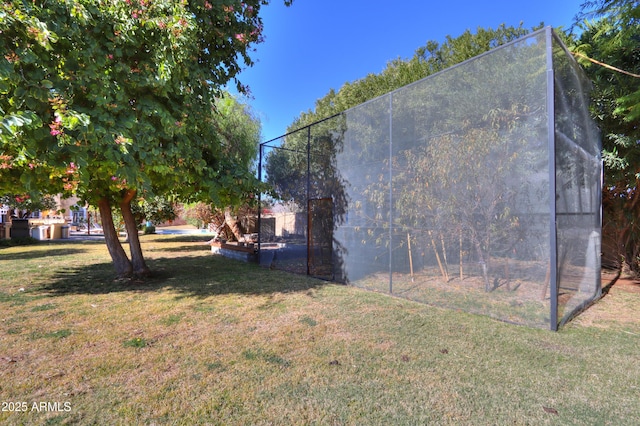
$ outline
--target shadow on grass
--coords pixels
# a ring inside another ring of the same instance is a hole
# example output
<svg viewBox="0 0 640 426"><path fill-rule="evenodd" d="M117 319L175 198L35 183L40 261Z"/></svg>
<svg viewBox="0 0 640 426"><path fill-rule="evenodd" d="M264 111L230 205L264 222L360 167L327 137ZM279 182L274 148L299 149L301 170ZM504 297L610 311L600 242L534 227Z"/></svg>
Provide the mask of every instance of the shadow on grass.
<svg viewBox="0 0 640 426"><path fill-rule="evenodd" d="M54 244L47 244L46 249L40 244L29 246L35 249L17 253L4 253L0 249L0 260L12 261L19 260L29 260L37 258L64 256L86 253L86 250L79 248L64 248L57 246ZM94 242L87 242L88 245Z"/></svg>
<svg viewBox="0 0 640 426"><path fill-rule="evenodd" d="M327 282L305 276L293 275L285 272L266 269L256 265L233 260L218 256L160 258L146 260L153 273L146 280L115 280L112 263L93 264L89 266L62 269L47 283L40 288L53 296L73 294L101 294L119 292L152 292L168 289L176 291L187 297L203 297L226 294L249 294L253 295L304 291L325 285Z"/></svg>
<svg viewBox="0 0 640 426"><path fill-rule="evenodd" d="M170 234L166 235L161 234L141 235L141 243L151 245L155 242L160 243L164 242L173 243L189 243L185 244L172 246L150 247L146 246L144 249L145 251L161 253L162 252L174 253L181 252L193 252L207 250L211 247L206 244L211 238L211 236L195 234L179 235L174 235Z"/></svg>
<svg viewBox="0 0 640 426"><path fill-rule="evenodd" d="M160 241L175 242L187 242L192 243L197 242L201 242L203 243L210 240L212 237L211 235L191 234L151 234L147 235L140 235L141 242L152 241L156 240Z"/></svg>
<svg viewBox="0 0 640 426"><path fill-rule="evenodd" d="M210 249L210 246L203 244L205 243L201 243L197 245L187 245L172 247L165 247L157 249L147 249L147 251L160 253L163 252L201 252Z"/></svg>

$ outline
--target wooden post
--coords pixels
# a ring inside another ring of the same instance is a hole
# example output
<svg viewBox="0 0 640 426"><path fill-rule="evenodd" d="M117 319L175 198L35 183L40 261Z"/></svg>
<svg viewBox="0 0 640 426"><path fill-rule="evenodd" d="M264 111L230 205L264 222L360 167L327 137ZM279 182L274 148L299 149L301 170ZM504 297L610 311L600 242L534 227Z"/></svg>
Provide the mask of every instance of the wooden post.
<svg viewBox="0 0 640 426"><path fill-rule="evenodd" d="M408 231L407 235L408 247L409 261L410 267L410 271L411 281L414 282L414 275L412 258L411 243L410 233Z"/></svg>
<svg viewBox="0 0 640 426"><path fill-rule="evenodd" d="M464 280L463 271L463 254L462 233L462 229L460 229L459 236L459 266L460 280Z"/></svg>
<svg viewBox="0 0 640 426"><path fill-rule="evenodd" d="M439 267L442 275L445 282L448 282L447 277L447 276L444 269L437 249L437 246L433 237L431 230L427 230L428 234L429 235L436 258Z"/></svg>

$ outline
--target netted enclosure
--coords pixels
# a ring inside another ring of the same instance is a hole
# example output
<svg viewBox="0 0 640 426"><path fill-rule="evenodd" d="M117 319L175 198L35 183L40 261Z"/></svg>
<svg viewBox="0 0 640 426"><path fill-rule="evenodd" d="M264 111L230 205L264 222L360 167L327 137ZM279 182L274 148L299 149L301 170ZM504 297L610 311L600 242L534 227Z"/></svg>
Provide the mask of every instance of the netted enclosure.
<svg viewBox="0 0 640 426"><path fill-rule="evenodd" d="M519 40L322 121L261 145L260 177L272 185L273 194L263 194L259 236L260 264L333 280L434 305L487 315L508 322L555 329L601 295L600 268L602 162L600 135L588 112L590 82L550 27Z"/></svg>

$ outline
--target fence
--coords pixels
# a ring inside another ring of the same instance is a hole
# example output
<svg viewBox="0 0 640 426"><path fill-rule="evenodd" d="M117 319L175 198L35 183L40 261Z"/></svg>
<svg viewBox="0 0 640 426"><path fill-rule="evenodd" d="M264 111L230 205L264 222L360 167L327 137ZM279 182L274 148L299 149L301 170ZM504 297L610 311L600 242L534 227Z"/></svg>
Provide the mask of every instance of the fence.
<svg viewBox="0 0 640 426"><path fill-rule="evenodd" d="M329 279L434 305L487 315L510 322L555 330L601 294L600 269L601 213L601 140L588 111L589 80L552 30L548 28L324 120L261 145L259 174L272 185L277 196L262 198L272 206L260 213L260 256L261 264Z"/></svg>

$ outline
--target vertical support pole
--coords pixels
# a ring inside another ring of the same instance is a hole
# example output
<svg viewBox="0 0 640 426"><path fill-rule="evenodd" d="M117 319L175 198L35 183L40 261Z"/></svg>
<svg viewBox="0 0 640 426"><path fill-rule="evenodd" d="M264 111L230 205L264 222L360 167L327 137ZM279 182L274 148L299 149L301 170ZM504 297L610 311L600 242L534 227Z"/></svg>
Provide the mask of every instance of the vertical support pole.
<svg viewBox="0 0 640 426"><path fill-rule="evenodd" d="M257 216L258 224L258 251L257 253L258 265L261 265L261 250L262 228L262 220L261 215L262 205L261 203L262 193L258 191L258 212ZM258 182L262 182L262 171L263 151L264 147L262 143L259 146L258 178Z"/></svg>
<svg viewBox="0 0 640 426"><path fill-rule="evenodd" d="M392 134L393 128L393 92L389 96L389 163L389 293L393 294L393 272L392 263L393 257L392 253L393 247L393 174L392 166L393 160L393 138Z"/></svg>
<svg viewBox="0 0 640 426"><path fill-rule="evenodd" d="M547 114L548 131L549 181L549 230L550 266L549 270L550 274L550 329L554 331L558 331L558 278L557 274L558 268L557 231L556 179L555 142L555 104L553 58L553 40L551 27L547 27L545 33L546 52Z"/></svg>
<svg viewBox="0 0 640 426"><path fill-rule="evenodd" d="M308 198L307 201L307 253L307 275L312 275L313 271L313 245L312 222L312 218L313 208L311 199Z"/></svg>
<svg viewBox="0 0 640 426"><path fill-rule="evenodd" d="M310 265L311 257L311 241L310 243L311 235L310 209L311 187L311 168L310 164L311 160L310 146L311 142L311 126L307 126L307 176L306 189L307 209L306 213L307 219L307 239L306 237L307 245L307 257L306 261L307 267L307 275L311 275L311 269Z"/></svg>
<svg viewBox="0 0 640 426"><path fill-rule="evenodd" d="M411 242L411 237L409 232L407 232L407 237L408 251L409 261L410 271L411 281L414 282L414 274L412 257Z"/></svg>
<svg viewBox="0 0 640 426"><path fill-rule="evenodd" d="M598 229L600 233L600 243L602 247L603 223L603 202L602 204L603 196L604 174L604 160L600 157L600 180L596 199L600 201L599 205L598 214L596 220L596 229ZM597 271L596 275L598 294L599 298L602 294L602 276L601 272L602 266L600 257L600 266ZM602 150L602 146L600 142L599 149L601 153Z"/></svg>

